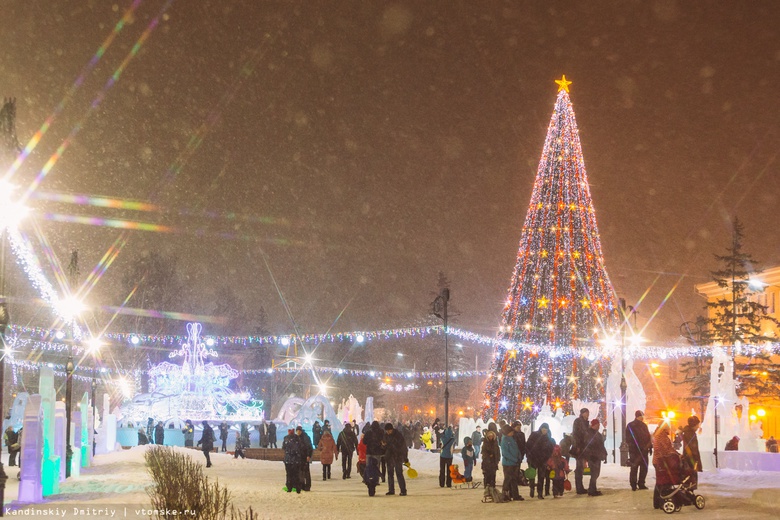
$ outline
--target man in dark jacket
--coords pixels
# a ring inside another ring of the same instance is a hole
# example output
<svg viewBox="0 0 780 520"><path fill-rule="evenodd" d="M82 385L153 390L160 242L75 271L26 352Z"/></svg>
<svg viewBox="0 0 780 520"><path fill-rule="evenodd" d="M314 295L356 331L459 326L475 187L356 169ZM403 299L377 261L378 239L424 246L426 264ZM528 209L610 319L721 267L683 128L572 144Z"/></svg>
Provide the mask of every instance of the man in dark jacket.
<svg viewBox="0 0 780 520"><path fill-rule="evenodd" d="M687 424L683 429L683 455L682 459L684 464L698 472L702 471L702 464L698 444L697 431L699 427L700 421L698 417L694 415L688 418Z"/></svg>
<svg viewBox="0 0 780 520"><path fill-rule="evenodd" d="M476 430L472 433L471 438L474 447L475 453L475 459L478 459L481 450L482 440L482 434L480 426L476 426Z"/></svg>
<svg viewBox="0 0 780 520"><path fill-rule="evenodd" d="M639 410L635 412L635 420L629 423L626 428L625 435L625 441L628 445L630 468L630 486L635 492L637 489L644 490L648 489L645 482L648 471L649 454L652 449L652 439L647 426L644 422L644 416L643 411Z"/></svg>
<svg viewBox="0 0 780 520"><path fill-rule="evenodd" d="M451 427L448 427L441 436L440 470L439 477L439 483L440 487L452 487L452 479L449 468L453 461L453 449L455 438Z"/></svg>
<svg viewBox="0 0 780 520"><path fill-rule="evenodd" d="M590 496L601 496L602 492L597 489L597 481L600 474L600 469L602 461L606 458L607 454L603 438L599 430L601 426L598 419L593 419L590 424L590 429L586 433L588 437L585 443L582 453L587 462L590 469L590 481L587 493Z"/></svg>
<svg viewBox="0 0 780 520"><path fill-rule="evenodd" d="M305 451L305 456L301 465L302 479L302 487L303 491L311 491L311 484L310 463L313 452L313 448L311 439L303 429L302 426L298 425L295 432L300 438Z"/></svg>
<svg viewBox="0 0 780 520"><path fill-rule="evenodd" d="M289 428L288 435L284 438L282 448L284 451L284 461L286 473L286 483L283 490L289 493L295 490L299 495L302 489L301 476L301 466L305 456L305 448L300 437L295 434L295 430Z"/></svg>
<svg viewBox="0 0 780 520"><path fill-rule="evenodd" d="M268 447L270 448L277 449L277 428L274 422L270 421L267 426L268 442Z"/></svg>
<svg viewBox="0 0 780 520"><path fill-rule="evenodd" d="M576 494L586 494L587 492L583 484L583 471L586 463L586 459L583 453L584 448L590 435L589 432L589 410L586 408L581 408L579 417L573 422L572 441L572 446L570 452L576 459L575 478Z"/></svg>
<svg viewBox="0 0 780 520"><path fill-rule="evenodd" d="M184 437L185 447L193 447L194 439L194 426L192 422L188 418L185 422L184 428L182 430Z"/></svg>
<svg viewBox="0 0 780 520"><path fill-rule="evenodd" d="M395 495L394 474L397 476L400 492L400 496L406 496L407 494L405 481L403 473L403 464L408 462L408 450L406 442L401 432L395 429L391 423L385 424L385 436L384 440L385 446L385 456L388 475L388 490L387 495Z"/></svg>
<svg viewBox="0 0 780 520"><path fill-rule="evenodd" d="M18 433L14 431L12 426L8 426L5 432L5 442L8 449L9 455L9 459L8 466L16 466L16 460L17 454L21 451L19 435Z"/></svg>
<svg viewBox="0 0 780 520"><path fill-rule="evenodd" d="M342 478L345 479L351 478L352 458L353 453L356 451L358 440L349 423L345 423L344 428L337 437L337 448L340 452L342 457Z"/></svg>
<svg viewBox="0 0 780 520"><path fill-rule="evenodd" d="M164 445L164 427L162 421L158 421L157 425L155 427L154 432L155 440L155 444L160 445Z"/></svg>
<svg viewBox="0 0 780 520"><path fill-rule="evenodd" d="M572 438L571 434L564 433L563 438L559 444L561 449L561 453L564 458L568 464L570 457L570 452L572 445Z"/></svg>
<svg viewBox="0 0 780 520"><path fill-rule="evenodd" d="M219 437L222 443L221 448L222 453L227 451L227 441L229 433L229 427L226 422L223 421L219 427Z"/></svg>
<svg viewBox="0 0 780 520"><path fill-rule="evenodd" d="M520 421L513 421L512 428L515 432L513 436L520 452L518 468L520 467L520 464L526 456L527 452L526 439L525 435L522 431L522 425Z"/></svg>
<svg viewBox="0 0 780 520"><path fill-rule="evenodd" d="M543 489L547 472L546 468L547 462L551 455L555 444L551 436L549 427L547 423L543 423L538 430L531 433L526 444L528 464L536 470L536 489L538 498L543 500ZM534 480L532 479L530 483L530 496L534 497ZM548 495L549 493L549 484L548 486Z"/></svg>
<svg viewBox="0 0 780 520"><path fill-rule="evenodd" d="M210 452L213 450L215 437L213 429L210 426L206 420L202 421L203 431L201 438L197 444L201 447L206 459L207 463L206 467L208 468L212 466L210 459Z"/></svg>
<svg viewBox="0 0 780 520"><path fill-rule="evenodd" d="M322 436L323 430L319 422L320 421L315 421L312 430L312 436L313 446L317 446Z"/></svg>

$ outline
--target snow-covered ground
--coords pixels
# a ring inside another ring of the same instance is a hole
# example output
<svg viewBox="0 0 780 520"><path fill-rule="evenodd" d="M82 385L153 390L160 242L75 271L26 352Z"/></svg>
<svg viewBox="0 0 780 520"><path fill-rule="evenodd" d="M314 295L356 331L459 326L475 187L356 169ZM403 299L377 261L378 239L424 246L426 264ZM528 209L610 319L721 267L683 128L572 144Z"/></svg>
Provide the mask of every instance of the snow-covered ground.
<svg viewBox="0 0 780 520"><path fill-rule="evenodd" d="M599 483L604 495L600 497L579 496L569 492L561 499L529 499L527 487L520 490L526 501L519 503L481 504L482 490L439 488L438 483L438 454L412 451L409 460L420 476L413 480L407 479L409 496L385 496L386 488L381 485L375 497L368 497L366 489L353 469L353 479L342 481L340 460L333 465L333 480L322 482L319 462L312 465L312 492L299 494L282 492L284 470L281 462L234 459L227 455L212 455L213 465L206 473L231 489L234 504L242 509L251 506L263 519L314 518L319 519L381 518L396 519L409 515L419 518L435 515L439 518L488 518L497 515L549 515L553 518L574 518L587 514L602 519L663 518L665 513L652 508L652 490L632 492L628 485L628 469L612 465L604 465ZM61 483L61 493L40 504L5 510L7 518L34 518L56 515L62 518L130 518L149 517L138 510L150 505L146 490L150 483L143 458L145 447L136 448L97 457L94 466L82 471L81 477ZM722 470L701 474L699 491L707 500L705 510L699 511L690 505L674 516L693 516L702 519L780 519L780 474L767 472L741 472ZM7 468L9 475L5 496L7 505L16 499L18 487L17 468ZM200 452L179 448L201 461L205 460ZM652 488L654 479L652 468L647 484ZM475 477L482 478L477 469Z"/></svg>

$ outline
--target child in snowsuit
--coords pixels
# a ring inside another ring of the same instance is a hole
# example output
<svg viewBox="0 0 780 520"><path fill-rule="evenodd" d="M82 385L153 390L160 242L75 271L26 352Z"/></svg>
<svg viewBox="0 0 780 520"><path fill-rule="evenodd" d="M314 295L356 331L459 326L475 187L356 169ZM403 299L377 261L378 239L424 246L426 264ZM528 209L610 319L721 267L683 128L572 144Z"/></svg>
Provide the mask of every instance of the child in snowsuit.
<svg viewBox="0 0 780 520"><path fill-rule="evenodd" d="M461 452L464 463L464 475L467 483L472 482L472 472L476 459L476 455L474 446L470 437L465 437L464 442L465 445Z"/></svg>
<svg viewBox="0 0 780 520"><path fill-rule="evenodd" d="M240 457L244 460L246 457L244 451L243 439L240 434L240 432L236 432L235 446L234 455L234 459Z"/></svg>
<svg viewBox="0 0 780 520"><path fill-rule="evenodd" d="M358 456L357 469L360 476L363 477L367 462L367 447L363 440L363 436L362 434L357 447Z"/></svg>
<svg viewBox="0 0 780 520"><path fill-rule="evenodd" d="M552 480L553 496L554 498L561 497L564 492L564 482L569 469L566 459L563 457L561 447L557 445L553 447L553 452L547 463L547 470L550 474Z"/></svg>

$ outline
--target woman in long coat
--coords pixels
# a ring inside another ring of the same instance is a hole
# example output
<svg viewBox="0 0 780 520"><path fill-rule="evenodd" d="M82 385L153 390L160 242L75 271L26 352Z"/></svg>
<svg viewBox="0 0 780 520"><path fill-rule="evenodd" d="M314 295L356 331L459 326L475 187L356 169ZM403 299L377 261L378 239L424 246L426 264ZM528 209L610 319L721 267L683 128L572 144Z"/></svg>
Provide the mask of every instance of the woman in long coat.
<svg viewBox="0 0 780 520"><path fill-rule="evenodd" d="M323 480L327 480L331 478L331 466L335 457L337 461L338 456L338 452L336 448L336 444L330 431L327 430L322 433L322 436L318 445L318 449L321 450L320 457L320 461L323 467L322 469L323 473Z"/></svg>

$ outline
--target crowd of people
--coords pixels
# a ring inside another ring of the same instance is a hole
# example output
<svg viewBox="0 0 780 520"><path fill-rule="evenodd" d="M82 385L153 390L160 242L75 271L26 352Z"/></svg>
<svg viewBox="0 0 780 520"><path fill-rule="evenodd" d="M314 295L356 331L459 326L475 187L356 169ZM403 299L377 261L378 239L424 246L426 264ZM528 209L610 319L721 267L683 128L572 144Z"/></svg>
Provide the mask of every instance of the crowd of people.
<svg viewBox="0 0 780 520"><path fill-rule="evenodd" d="M311 436L300 426L289 430L282 443L286 473L285 492L311 491L311 463L314 450L319 449L323 482L332 479L332 464L341 458L342 479L351 479L354 466L372 497L380 484L387 483L387 495L395 495L397 483L400 496L408 495L403 465L408 465L408 453L411 448L439 453L439 487L453 487L453 478L459 483L473 483L473 468L481 462L485 501L524 501L520 489L527 487L531 498L560 497L569 489L579 495L602 496L598 483L602 463L607 457L600 420L589 418L590 411L583 407L574 422L571 434L564 434L559 443L553 438L548 424L543 423L526 438L521 423L491 422L484 431L479 426L464 439L460 452L464 467L464 474L453 462L459 436L457 429L437 419L429 426L411 422L381 425L376 421L359 426L355 421L344 423L342 431L335 438L328 420L314 423ZM694 415L672 436L669 423L665 421L651 434L640 409L627 426L624 434L629 456L629 485L633 491L649 490L646 480L650 463L657 470L654 503L659 506L659 496L664 487L674 480L672 473L689 471L694 475L703 470L698 445L699 418ZM139 429L139 444L164 442L164 424L150 420L146 431ZM206 457L206 467L211 467L210 455L216 441L215 433L207 421L202 421L202 437L197 443ZM276 448L276 425L271 421L257 425L260 447ZM249 426L243 423L236 433L234 457L245 457L244 450L249 447ZM182 430L186 446L193 447L195 431L193 423L187 419ZM222 452L227 451L228 425L224 422L218 426ZM6 445L19 447L12 429L6 432ZM777 452L778 442L772 436L766 443L767 452ZM725 450L738 450L739 437L734 436L725 446ZM574 459L574 490L569 480L570 459ZM501 488L497 490L497 475L500 469L503 478ZM520 469L525 460L527 469Z"/></svg>

